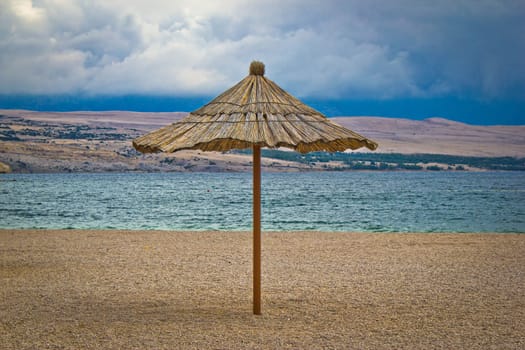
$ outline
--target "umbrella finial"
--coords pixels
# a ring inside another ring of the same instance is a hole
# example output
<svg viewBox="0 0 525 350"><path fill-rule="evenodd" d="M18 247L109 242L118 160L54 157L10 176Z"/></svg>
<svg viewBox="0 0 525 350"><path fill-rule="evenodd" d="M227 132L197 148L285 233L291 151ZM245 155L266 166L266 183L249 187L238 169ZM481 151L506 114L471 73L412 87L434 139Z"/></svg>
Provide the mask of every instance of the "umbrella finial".
<svg viewBox="0 0 525 350"><path fill-rule="evenodd" d="M250 75L257 75L264 76L265 70L265 64L259 61L252 61L250 65L250 67L249 71Z"/></svg>

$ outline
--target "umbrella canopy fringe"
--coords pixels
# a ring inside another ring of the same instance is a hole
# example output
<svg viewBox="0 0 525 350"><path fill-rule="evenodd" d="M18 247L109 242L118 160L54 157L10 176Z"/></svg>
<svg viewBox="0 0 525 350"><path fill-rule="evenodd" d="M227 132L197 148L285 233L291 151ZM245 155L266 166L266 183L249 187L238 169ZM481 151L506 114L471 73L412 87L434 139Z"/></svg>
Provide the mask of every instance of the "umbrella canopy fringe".
<svg viewBox="0 0 525 350"><path fill-rule="evenodd" d="M184 150L191 150L214 151L223 152L235 149L251 149L254 145L269 149L288 148L304 154L310 152L342 152L348 149L353 150L364 147L371 149L372 145L368 144L367 140L357 140L352 138L344 140L340 139L328 142L323 141L309 142L300 142L296 144L290 144L285 142L281 142L271 145L264 142L259 142L255 143L250 141L234 139L215 139L210 141L197 143L190 145L180 146L176 148L168 146L148 146L133 141L133 147L142 153L152 153L165 152L169 153Z"/></svg>

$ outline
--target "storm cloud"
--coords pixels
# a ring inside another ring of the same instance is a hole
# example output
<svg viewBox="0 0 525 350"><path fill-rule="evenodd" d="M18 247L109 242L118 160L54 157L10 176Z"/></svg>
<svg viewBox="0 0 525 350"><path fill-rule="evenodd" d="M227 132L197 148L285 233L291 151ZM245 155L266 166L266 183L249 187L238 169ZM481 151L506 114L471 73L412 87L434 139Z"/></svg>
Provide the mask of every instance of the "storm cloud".
<svg viewBox="0 0 525 350"><path fill-rule="evenodd" d="M267 66L267 76L300 97L385 99L404 97L430 97L453 96L483 99L500 98L525 98L525 39L525 1L458 0L428 1L409 0L389 1L302 1L296 0L264 1L228 1L112 0L2 0L0 4L0 94L169 94L181 96L213 95L243 78L247 73L249 62L254 59L262 60Z"/></svg>

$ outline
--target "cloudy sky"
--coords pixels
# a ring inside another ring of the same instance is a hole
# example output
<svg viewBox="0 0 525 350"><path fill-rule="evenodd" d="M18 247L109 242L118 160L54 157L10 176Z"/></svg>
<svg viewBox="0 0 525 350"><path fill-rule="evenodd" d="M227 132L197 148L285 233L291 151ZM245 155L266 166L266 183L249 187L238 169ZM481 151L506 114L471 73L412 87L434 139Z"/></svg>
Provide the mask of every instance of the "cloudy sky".
<svg viewBox="0 0 525 350"><path fill-rule="evenodd" d="M378 115L419 118L437 115L479 124L525 124L525 1L521 0L391 0L267 0L202 0L196 1L158 0L0 0L0 108L59 109L92 108L123 109L127 102L131 109L154 110L186 110L210 99L246 76L251 59L262 60L266 65L266 75L288 91L329 115Z"/></svg>

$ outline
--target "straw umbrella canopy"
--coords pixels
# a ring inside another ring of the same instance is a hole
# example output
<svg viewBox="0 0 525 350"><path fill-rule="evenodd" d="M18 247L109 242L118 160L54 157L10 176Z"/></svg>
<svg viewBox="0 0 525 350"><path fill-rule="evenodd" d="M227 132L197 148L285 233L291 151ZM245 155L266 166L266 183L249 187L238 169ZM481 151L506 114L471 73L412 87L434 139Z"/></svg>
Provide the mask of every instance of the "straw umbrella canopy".
<svg viewBox="0 0 525 350"><path fill-rule="evenodd" d="M248 76L204 106L192 112L182 120L132 140L134 148L143 153L166 152L174 152L187 149L198 149L204 151L227 151L233 149L253 148L253 233L254 247L253 310L254 314L260 314L260 278L261 274L260 257L261 253L260 204L260 169L261 147L274 148L285 147L304 153L315 151L335 152L364 147L374 151L378 144L362 136L331 121L319 112L303 103L285 91L272 81L264 76L265 68L263 62L252 61Z"/></svg>

